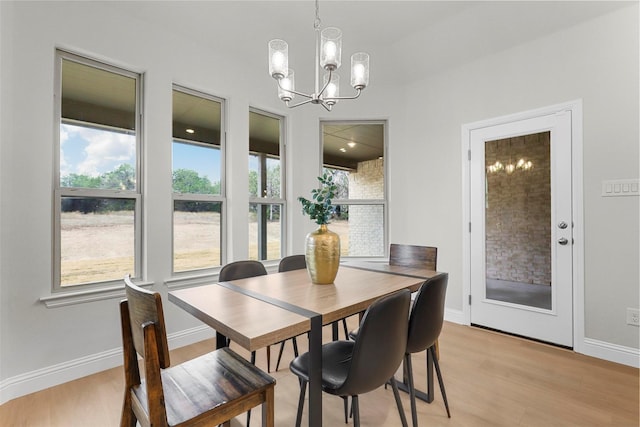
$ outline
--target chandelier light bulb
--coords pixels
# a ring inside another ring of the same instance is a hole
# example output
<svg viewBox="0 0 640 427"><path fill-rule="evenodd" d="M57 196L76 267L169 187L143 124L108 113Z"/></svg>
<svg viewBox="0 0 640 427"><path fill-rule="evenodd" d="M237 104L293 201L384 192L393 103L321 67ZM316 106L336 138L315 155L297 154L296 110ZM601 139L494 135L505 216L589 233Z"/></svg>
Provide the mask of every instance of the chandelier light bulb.
<svg viewBox="0 0 640 427"><path fill-rule="evenodd" d="M328 62L335 62L336 54L336 46L334 42L329 41L324 45L325 55L325 56Z"/></svg>

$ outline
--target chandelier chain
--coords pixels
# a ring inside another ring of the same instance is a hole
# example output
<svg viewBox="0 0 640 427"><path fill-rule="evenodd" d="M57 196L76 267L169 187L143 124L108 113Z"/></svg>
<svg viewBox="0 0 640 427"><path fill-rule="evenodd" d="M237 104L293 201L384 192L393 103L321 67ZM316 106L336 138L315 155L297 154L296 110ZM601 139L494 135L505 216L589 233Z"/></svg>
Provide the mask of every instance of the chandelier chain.
<svg viewBox="0 0 640 427"><path fill-rule="evenodd" d="M315 12L314 29L317 30L320 28L321 24L321 20L319 14L319 1L317 0L315 0Z"/></svg>

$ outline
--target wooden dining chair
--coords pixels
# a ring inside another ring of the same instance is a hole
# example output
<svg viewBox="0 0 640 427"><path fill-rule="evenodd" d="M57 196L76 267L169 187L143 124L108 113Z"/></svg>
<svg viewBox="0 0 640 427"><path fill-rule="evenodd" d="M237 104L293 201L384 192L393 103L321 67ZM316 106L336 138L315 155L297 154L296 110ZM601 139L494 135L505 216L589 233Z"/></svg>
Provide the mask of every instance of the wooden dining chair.
<svg viewBox="0 0 640 427"><path fill-rule="evenodd" d="M434 271L437 271L437 247L416 245L396 244L390 244L389 264L402 266L422 268ZM435 347L435 353L438 358L439 356L439 345L436 340Z"/></svg>
<svg viewBox="0 0 640 427"><path fill-rule="evenodd" d="M389 263L390 265L394 265L424 268L430 270L437 271L437 248L429 246L408 245L402 244L390 244Z"/></svg>
<svg viewBox="0 0 640 427"><path fill-rule="evenodd" d="M171 367L161 297L159 293L146 290L134 285L129 276L124 278L126 297L120 304L120 312L124 355L125 391L120 427L135 427L138 421L141 426L178 426L230 425L230 420L256 406L262 405L262 426L274 427L274 379L226 347ZM144 378L141 379L138 355L143 359Z"/></svg>
<svg viewBox="0 0 640 427"><path fill-rule="evenodd" d="M347 423L347 412L348 398L352 397L352 408L355 427L360 426L359 407L359 395L369 392L389 382L391 384L403 427L407 424L394 375L402 361L407 342L408 316L410 301L410 291L402 290L376 300L365 312L360 325L360 333L355 341L333 341L322 345L322 390L327 393L342 397L344 401L345 421ZM308 352L292 360L290 367L291 372L299 377L301 386L295 427L300 427L307 385L309 381L310 369L310 357Z"/></svg>

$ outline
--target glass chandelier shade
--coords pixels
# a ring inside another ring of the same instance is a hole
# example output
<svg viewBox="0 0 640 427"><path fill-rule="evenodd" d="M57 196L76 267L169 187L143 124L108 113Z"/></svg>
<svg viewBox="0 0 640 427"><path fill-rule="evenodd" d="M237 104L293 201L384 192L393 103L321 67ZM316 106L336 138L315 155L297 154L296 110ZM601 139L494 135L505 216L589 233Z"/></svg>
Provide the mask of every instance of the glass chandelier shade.
<svg viewBox="0 0 640 427"><path fill-rule="evenodd" d="M277 78L282 78L287 76L288 68L288 44L284 40L274 39L269 42L269 72L272 77Z"/></svg>
<svg viewBox="0 0 640 427"><path fill-rule="evenodd" d="M321 31L321 46L320 66L324 69L333 71L338 69L341 65L342 45L342 33L340 29L333 27L328 27Z"/></svg>
<svg viewBox="0 0 640 427"><path fill-rule="evenodd" d="M285 102L291 101L295 96L294 92L295 88L294 71L288 68L285 78L280 79L280 83L278 89L278 95L281 100Z"/></svg>

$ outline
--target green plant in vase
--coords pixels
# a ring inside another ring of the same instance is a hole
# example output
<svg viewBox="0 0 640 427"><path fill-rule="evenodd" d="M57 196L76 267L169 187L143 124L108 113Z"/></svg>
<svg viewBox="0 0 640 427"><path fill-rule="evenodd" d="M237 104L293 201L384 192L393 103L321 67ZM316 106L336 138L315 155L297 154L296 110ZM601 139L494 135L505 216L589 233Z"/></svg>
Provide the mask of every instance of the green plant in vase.
<svg viewBox="0 0 640 427"><path fill-rule="evenodd" d="M332 284L337 274L340 260L340 240L338 235L327 228L333 212L332 199L334 198L337 187L331 175L325 173L318 178L320 187L311 191L312 201L302 197L298 198L302 205L303 214L307 215L320 227L306 236L306 248L305 252L307 268L313 284Z"/></svg>

